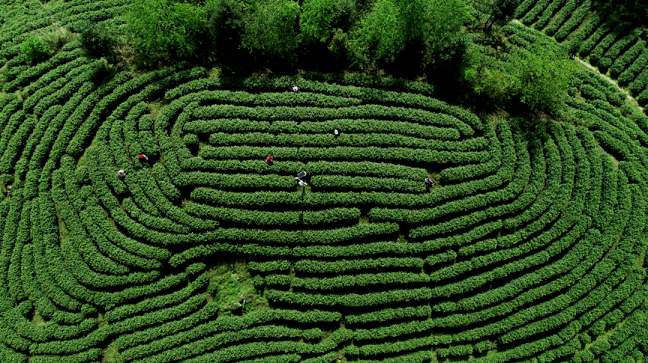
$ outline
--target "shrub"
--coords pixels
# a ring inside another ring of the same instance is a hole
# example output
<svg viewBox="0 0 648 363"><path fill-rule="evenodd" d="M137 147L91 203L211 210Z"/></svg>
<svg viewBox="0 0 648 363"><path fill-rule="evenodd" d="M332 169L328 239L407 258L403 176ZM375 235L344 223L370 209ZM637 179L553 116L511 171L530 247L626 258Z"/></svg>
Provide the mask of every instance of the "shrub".
<svg viewBox="0 0 648 363"><path fill-rule="evenodd" d="M88 55L96 58L105 57L108 62L113 63L116 61L116 54L114 49L115 45L114 35L110 34L106 26L102 23L97 24L89 22L83 22L80 38L81 45Z"/></svg>
<svg viewBox="0 0 648 363"><path fill-rule="evenodd" d="M296 58L294 53L302 38L296 34L295 29L300 9L298 3L288 0L272 0L267 2L259 4L252 14L246 19L245 26L245 30L242 39L242 45L246 50L259 52L263 56L277 57L278 59L289 60Z"/></svg>
<svg viewBox="0 0 648 363"><path fill-rule="evenodd" d="M65 47L69 43L71 47L75 44L74 42L78 36L65 27L54 25L51 29L43 34L42 38L49 43L52 49L58 51Z"/></svg>
<svg viewBox="0 0 648 363"><path fill-rule="evenodd" d="M567 21L559 28L555 34L555 38L559 41L564 40L570 32L574 30L583 20L586 16L591 6L591 0L586 0L583 4L578 7Z"/></svg>
<svg viewBox="0 0 648 363"><path fill-rule="evenodd" d="M199 35L205 30L206 14L204 9L188 3L183 3L172 0L143 0L133 4L131 9L126 15L126 30L134 38L133 43L136 50L145 62L157 60L166 55L177 58L191 57L197 54L201 45Z"/></svg>
<svg viewBox="0 0 648 363"><path fill-rule="evenodd" d="M32 63L36 63L44 60L48 58L53 52L50 48L47 42L38 37L31 37L22 42L20 47L21 51L28 61Z"/></svg>

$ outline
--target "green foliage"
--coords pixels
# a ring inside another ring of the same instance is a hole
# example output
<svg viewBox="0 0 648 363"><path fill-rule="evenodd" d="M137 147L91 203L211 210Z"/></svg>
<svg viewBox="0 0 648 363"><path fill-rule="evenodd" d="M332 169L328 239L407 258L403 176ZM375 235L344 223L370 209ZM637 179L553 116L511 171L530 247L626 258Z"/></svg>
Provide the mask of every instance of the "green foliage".
<svg viewBox="0 0 648 363"><path fill-rule="evenodd" d="M258 295L259 293L249 278L249 273L243 269L236 269L232 270L230 264L223 264L211 269L210 274L210 281L206 292L213 296L214 301L221 309L231 312L242 308L241 313L247 313L255 308L260 304Z"/></svg>
<svg viewBox="0 0 648 363"><path fill-rule="evenodd" d="M573 86L579 99L567 98L566 106L579 127L563 121L508 118L503 112L491 120L432 98L432 86L385 77L307 74L302 77L207 78L207 70L183 64L134 77L125 71L99 82L100 62L83 56L80 45L67 44L58 55L29 68L15 45L2 46L0 56L10 80L0 101L0 307L0 361L5 362L81 362L117 359L142 362L329 362L339 360L378 363L422 362L445 358L481 362L599 361L606 363L643 359L647 339L645 249L648 120L625 104L617 89L589 73L577 73ZM254 4L223 3L215 18L235 28L256 10ZM507 74L513 91L533 83L508 57L488 65ZM96 5L87 17L97 22L122 11L132 2L114 0ZM0 37L10 39L48 24L48 18L21 26L15 22ZM620 59L634 43L627 40L597 52L603 58ZM353 47L343 43L349 31L335 13L329 23L337 32L341 53ZM541 36L534 30L515 31L517 45L531 45ZM296 193L294 174L306 170L310 189ZM519 68L546 60L546 54L531 60L521 51ZM547 24L555 28L564 15L556 6ZM68 17L89 7L60 4ZM481 58L465 67L477 79ZM424 188L423 178L434 177L435 188ZM269 154L276 156L272 166L262 160ZM150 156L147 163L136 159L143 152ZM628 56L639 60L636 47ZM126 169L123 180L115 173Z"/></svg>
<svg viewBox="0 0 648 363"><path fill-rule="evenodd" d="M564 40L567 36L572 31L583 21L592 5L592 3L590 0L586 0L580 5L566 22L562 24L555 34L556 40L560 41ZM564 13L563 16L567 16Z"/></svg>
<svg viewBox="0 0 648 363"><path fill-rule="evenodd" d="M426 48L431 49L442 46L457 32L463 24L471 19L469 8L460 0L420 0L412 1L390 0L379 0L373 6L371 12L361 19L360 27L354 33L352 40L360 55L371 51L370 60L382 60L393 61L397 55L403 52L408 44L419 44Z"/></svg>
<svg viewBox="0 0 648 363"><path fill-rule="evenodd" d="M333 11L338 0L306 0L302 5L302 13L299 18L300 29L304 39L307 42L317 41L324 42L328 39L331 25L334 15Z"/></svg>
<svg viewBox="0 0 648 363"><path fill-rule="evenodd" d="M241 43L241 39L245 26L244 18L245 14L244 7L240 2L233 0L209 0L205 7L207 12L208 20L206 25L210 35L214 53L221 63L227 66L233 67L240 61L242 56L239 47Z"/></svg>
<svg viewBox="0 0 648 363"><path fill-rule="evenodd" d="M351 47L349 38L348 34L344 32L339 27L333 31L332 39L328 46L329 51L331 52L333 56L339 59L344 58L348 55Z"/></svg>
<svg viewBox="0 0 648 363"><path fill-rule="evenodd" d="M295 31L300 9L299 5L295 2L288 0L269 0L257 4L253 13L246 18L245 25L245 30L242 39L242 47L250 51L255 51L264 56L278 57L281 59L289 59L294 58L294 52L297 48L300 42L301 38Z"/></svg>
<svg viewBox="0 0 648 363"><path fill-rule="evenodd" d="M576 0L568 0L564 7L559 10L555 17L551 19L544 31L548 35L554 35L558 29L567 18L569 16L573 13L576 8L577 4Z"/></svg>
<svg viewBox="0 0 648 363"><path fill-rule="evenodd" d="M551 112L557 112L567 96L565 91L571 83L576 66L571 61L566 54L557 52L546 46L536 45L527 53L518 57L514 57L511 63L512 72L517 82L516 86L519 90L519 95L521 102L525 103L533 110L543 110Z"/></svg>
<svg viewBox="0 0 648 363"><path fill-rule="evenodd" d="M526 105L533 111L543 111L551 113L559 113L568 96L567 90L573 82L574 75L578 69L577 65L572 62L564 51L553 47L549 43L541 44L535 43L530 50L518 49L513 50L510 55L501 60L487 58L475 79L474 90L477 94L487 96L501 105L505 104L509 101L518 101Z"/></svg>
<svg viewBox="0 0 648 363"><path fill-rule="evenodd" d="M520 0L475 0L471 2L472 7L476 10L478 20L487 27L486 29L490 28L493 24L504 25L511 20L516 10L520 4Z"/></svg>
<svg viewBox="0 0 648 363"><path fill-rule="evenodd" d="M48 43L38 37L31 37L23 41L20 47L22 53L28 61L32 63L36 63L44 60L48 58L53 52L50 48Z"/></svg>
<svg viewBox="0 0 648 363"><path fill-rule="evenodd" d="M80 38L81 46L89 56L97 58L104 57L113 64L116 60L115 45L116 47L115 35L110 33L107 27L102 23L97 24L88 22L84 22L82 28Z"/></svg>
<svg viewBox="0 0 648 363"><path fill-rule="evenodd" d="M188 3L178 2L174 0L145 0L134 4L126 16L126 29L133 39L133 45L143 59L160 59L166 55L179 58L195 56L199 51L201 45L198 35L204 31L207 15L204 9Z"/></svg>

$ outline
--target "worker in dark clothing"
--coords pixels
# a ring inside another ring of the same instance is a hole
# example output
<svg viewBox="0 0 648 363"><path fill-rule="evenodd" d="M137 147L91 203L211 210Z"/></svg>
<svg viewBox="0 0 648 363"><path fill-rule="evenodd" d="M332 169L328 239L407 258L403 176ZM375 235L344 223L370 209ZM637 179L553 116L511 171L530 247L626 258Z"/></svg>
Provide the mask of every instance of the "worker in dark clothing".
<svg viewBox="0 0 648 363"><path fill-rule="evenodd" d="M271 156L267 156L266 161L267 164L272 164L273 160L273 157Z"/></svg>
<svg viewBox="0 0 648 363"><path fill-rule="evenodd" d="M147 161L149 160L147 156L144 154L140 154L138 157L139 160L142 161Z"/></svg>
<svg viewBox="0 0 648 363"><path fill-rule="evenodd" d="M432 179L430 178L425 178L425 182L428 187L430 187L434 185L434 183Z"/></svg>
<svg viewBox="0 0 648 363"><path fill-rule="evenodd" d="M118 171L118 175L120 178L124 178L126 174L124 170L120 170Z"/></svg>

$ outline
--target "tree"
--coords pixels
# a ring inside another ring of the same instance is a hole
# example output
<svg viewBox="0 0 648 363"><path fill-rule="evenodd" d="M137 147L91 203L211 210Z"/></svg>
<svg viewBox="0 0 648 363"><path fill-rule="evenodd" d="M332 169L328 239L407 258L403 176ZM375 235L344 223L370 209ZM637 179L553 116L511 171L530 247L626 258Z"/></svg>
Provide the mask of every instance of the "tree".
<svg viewBox="0 0 648 363"><path fill-rule="evenodd" d="M554 114L559 113L568 95L568 90L574 80L578 65L570 59L566 50L554 44L538 41L528 50L520 48L515 48L501 59L487 56L483 58L478 74L471 73L475 93L485 96L502 106L510 101L518 102L525 105L532 111L543 111Z"/></svg>
<svg viewBox="0 0 648 363"><path fill-rule="evenodd" d="M491 14L492 21L490 25L495 24L502 26L509 22L513 17L515 11L520 4L520 0L495 0L494 3L492 15Z"/></svg>
<svg viewBox="0 0 648 363"><path fill-rule="evenodd" d="M46 59L53 53L49 46L47 42L38 37L31 37L22 42L20 47L21 51L24 55L27 60L32 63L41 61Z"/></svg>
<svg viewBox="0 0 648 363"><path fill-rule="evenodd" d="M512 56L508 63L509 72L515 77L518 96L521 102L529 106L531 110L557 113L568 96L567 92L573 81L577 66L570 58L565 49L557 48L546 42L535 42L528 51L521 50Z"/></svg>
<svg viewBox="0 0 648 363"><path fill-rule="evenodd" d="M471 19L470 8L461 0L378 0L370 13L361 20L360 27L354 34L353 38L354 44L360 52L373 51L373 59L392 61L405 49L408 44L420 44L425 50L429 51L443 45L457 33L465 22Z"/></svg>
<svg viewBox="0 0 648 363"><path fill-rule="evenodd" d="M483 96L489 99L496 105L502 107L509 101L517 98L517 89L518 83L514 76L507 70L506 63L493 57L485 56L480 59L481 63L480 67L467 69L464 78L467 82L473 82L473 91L478 95Z"/></svg>
<svg viewBox="0 0 648 363"><path fill-rule="evenodd" d="M337 30L332 29L340 29L341 32L349 29L355 16L355 4L353 0L305 0L301 7L302 11L299 22L301 33L305 42L315 42L313 41L326 42Z"/></svg>
<svg viewBox="0 0 648 363"><path fill-rule="evenodd" d="M204 30L207 16L204 8L187 3L182 3L171 0L141 0L133 3L131 9L126 16L126 28L133 38L134 49L139 52L141 56L156 59L167 54L177 58L191 57L197 54L200 44L198 35Z"/></svg>
<svg viewBox="0 0 648 363"><path fill-rule="evenodd" d="M89 56L98 58L105 57L108 62L113 63L116 61L116 56L114 48L115 44L114 35L110 33L104 24L100 23L94 23L87 21L80 26L80 40L82 47Z"/></svg>
<svg viewBox="0 0 648 363"><path fill-rule="evenodd" d="M334 11L337 0L305 0L302 6L302 13L299 22L301 32L305 41L308 42L316 41L325 42L330 36L331 24L334 17Z"/></svg>
<svg viewBox="0 0 648 363"><path fill-rule="evenodd" d="M474 0L473 6L481 15L478 20L481 24L485 26L485 30L488 31L493 24L504 25L511 20L516 9L520 5L520 0Z"/></svg>
<svg viewBox="0 0 648 363"><path fill-rule="evenodd" d="M357 12L357 5L356 0L337 0L333 9L333 17L332 24L333 28L339 28L345 31L349 30L356 20Z"/></svg>
<svg viewBox="0 0 648 363"><path fill-rule="evenodd" d="M644 0L595 0L597 8L597 12L605 13L607 17L615 19L619 22L631 21L634 24L639 25L643 25L648 17L648 3Z"/></svg>
<svg viewBox="0 0 648 363"><path fill-rule="evenodd" d="M245 25L245 30L242 39L242 46L250 51L259 52L261 56L268 56L283 59L293 59L295 50L299 44L300 38L296 32L297 18L299 14L300 8L296 2L289 0L270 0L258 4L255 10L246 20Z"/></svg>
<svg viewBox="0 0 648 363"><path fill-rule="evenodd" d="M243 6L240 2L233 0L214 0L208 2L206 6L208 17L207 27L209 31L212 42L213 50L217 58L225 68L234 68L239 65L243 59L243 54L240 49L242 36L244 29L244 17L245 15Z"/></svg>

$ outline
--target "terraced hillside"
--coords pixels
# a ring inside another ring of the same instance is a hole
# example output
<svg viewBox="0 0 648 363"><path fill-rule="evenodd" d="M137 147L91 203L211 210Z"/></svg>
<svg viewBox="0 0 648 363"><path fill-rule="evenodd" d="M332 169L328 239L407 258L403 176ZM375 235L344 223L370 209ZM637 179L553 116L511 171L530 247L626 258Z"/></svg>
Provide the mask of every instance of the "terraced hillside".
<svg viewBox="0 0 648 363"><path fill-rule="evenodd" d="M568 43L572 51L583 58L603 73L609 75L630 92L637 100L642 107L648 105L648 52L645 25L638 26L630 22L622 20L605 12L597 11L596 2L589 0L523 0L514 15L522 23L551 37L560 42ZM515 27L509 26L509 30L515 32Z"/></svg>
<svg viewBox="0 0 648 363"><path fill-rule="evenodd" d="M568 105L577 118L573 123L516 119L484 120L467 111L431 98L432 88L418 83L357 76L322 76L234 79L210 77L208 70L181 65L135 77L125 71L108 77L100 61L85 57L77 42L69 43L49 61L28 67L16 49L24 35L48 23L40 25L27 25L3 40L4 71L9 76L0 99L0 362L309 362L603 362L642 362L648 354L648 288L645 269L648 180L648 119L625 112L622 95L594 75L584 71ZM92 11L70 5L70 24L82 18L110 19L111 1ZM305 170L307 187L299 187L294 176ZM4 13L3 23L20 23ZM432 178L436 185L427 188L423 179Z"/></svg>

